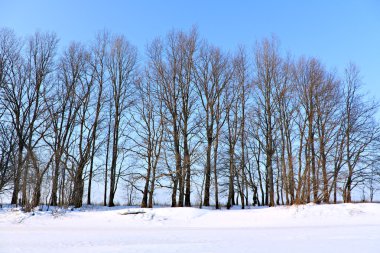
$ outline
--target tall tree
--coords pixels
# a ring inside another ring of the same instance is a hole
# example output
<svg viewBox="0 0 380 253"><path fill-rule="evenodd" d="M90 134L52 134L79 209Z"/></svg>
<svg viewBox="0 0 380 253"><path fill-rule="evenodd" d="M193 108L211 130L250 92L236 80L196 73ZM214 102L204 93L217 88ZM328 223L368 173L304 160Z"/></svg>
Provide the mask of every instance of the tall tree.
<svg viewBox="0 0 380 253"><path fill-rule="evenodd" d="M284 61L281 70L281 80L276 87L275 91L275 95L278 117L278 129L279 133L280 163L278 164L281 168L282 186L285 190L286 204L293 204L295 199L294 165L293 161L294 157L293 150L293 143L294 138L293 134L294 120L296 108L295 96L296 91L291 77L291 62L289 58Z"/></svg>
<svg viewBox="0 0 380 253"><path fill-rule="evenodd" d="M109 40L109 36L107 32L103 31L97 35L93 48L91 50L92 55L91 70L93 73L95 85L96 85L97 93L94 124L91 152L90 165L89 172L88 185L87 204L90 205L91 203L91 191L93 175L93 171L95 154L97 147L96 143L98 135L99 124L100 124L102 120L100 116L101 111L104 106L104 87L107 81L106 64L108 53Z"/></svg>
<svg viewBox="0 0 380 253"><path fill-rule="evenodd" d="M246 148L246 108L247 104L248 96L249 95L247 91L249 87L248 78L248 65L247 56L244 48L239 48L238 53L234 60L234 70L236 81L238 84L240 92L239 96L240 98L240 147L240 162L238 175L241 181L237 180L238 184L239 194L241 198L241 205L243 210L245 207L245 202L248 202L248 192L246 187L247 181L247 175L246 171L247 167L247 162L246 155L247 157Z"/></svg>
<svg viewBox="0 0 380 253"><path fill-rule="evenodd" d="M94 77L90 67L90 53L85 49L83 45L76 43L72 44L72 45L72 50L76 52L76 58L78 62L78 82L76 86L75 94L80 102L80 106L78 110L76 131L75 146L73 147L75 152L75 158L72 154L70 157L73 161L73 167L70 173L73 181L73 190L71 196L70 203L76 207L82 207L82 202L84 190L84 177L85 169L90 160L93 141L95 137L94 125L97 124L92 117L97 118L97 111L94 116L91 113L91 105L92 93L94 85Z"/></svg>
<svg viewBox="0 0 380 253"><path fill-rule="evenodd" d="M223 54L220 50L205 43L201 48L196 63L196 89L202 105L203 113L201 114L204 119L202 125L205 129L207 143L206 152L205 177L205 185L203 205L208 206L210 205L210 198L211 176L213 170L215 193L215 204L217 209L219 208L217 175L218 147L218 141L221 128L224 122L222 117L223 105L226 105L223 102L224 89L230 82L232 75L232 71L231 64L227 56ZM212 151L213 153L213 159L212 159Z"/></svg>
<svg viewBox="0 0 380 253"><path fill-rule="evenodd" d="M133 108L131 126L136 134L136 136L131 136L131 140L134 144L133 152L142 160L142 165L145 169L145 173L143 173L144 185L142 192L142 198L141 207L153 208L153 196L155 188L156 175L162 154L162 145L164 133L162 102L157 98L157 88L150 78L148 72L145 72L145 79L143 76L136 84L136 102Z"/></svg>
<svg viewBox="0 0 380 253"><path fill-rule="evenodd" d="M64 203L58 201L58 195L59 183L61 187L65 187L64 178L65 169L64 158L69 153L68 149L74 137L74 131L78 114L82 103L81 98L76 92L80 84L84 69L84 65L83 52L81 52L80 45L73 43L65 51L59 61L58 66L57 81L53 90L52 99L46 99L45 101L50 119L51 129L50 138L45 138L46 143L50 147L54 158L52 176L51 200L50 204L55 206ZM63 201L62 195L60 200Z"/></svg>
<svg viewBox="0 0 380 253"><path fill-rule="evenodd" d="M117 188L118 175L117 174L118 158L120 149L119 144L119 140L121 137L123 126L123 120L126 116L127 110L131 105L133 101L130 98L132 94L133 84L135 80L135 76L137 56L137 49L129 43L123 36L118 36L112 39L109 58L107 62L107 66L110 78L114 111L112 131L112 151L110 171L110 184L108 206L114 206L114 199Z"/></svg>
<svg viewBox="0 0 380 253"><path fill-rule="evenodd" d="M269 201L268 206L274 206L274 184L273 161L273 157L275 152L274 143L274 130L276 122L275 117L275 87L278 86L280 69L282 60L278 51L278 41L273 37L272 39L265 39L256 45L255 56L254 62L255 66L254 82L257 89L257 103L260 108L260 127L264 137L265 141L264 140L265 165L267 176L267 184Z"/></svg>
<svg viewBox="0 0 380 253"><path fill-rule="evenodd" d="M319 155L318 162L318 166L322 172L322 199L324 203L329 203L330 200L329 181L331 177L328 169L330 157L334 157L332 153L335 146L339 146L336 136L339 134L339 110L342 105L341 94L341 83L336 79L334 75L325 72L323 81L317 90L317 93L315 97L316 115L316 123L315 121L318 137Z"/></svg>
<svg viewBox="0 0 380 253"><path fill-rule="evenodd" d="M364 156L371 156L367 153L374 142L378 140L379 136L379 128L374 120L374 116L377 110L377 104L372 102L366 102L360 92L361 79L358 68L353 64L349 64L345 71L344 109L344 124L346 148L344 161L346 162L347 170L343 187L343 198L344 202L349 203L352 199L351 195L352 189L354 189L363 178L363 170L372 165L372 161L367 157L367 159L363 159Z"/></svg>
<svg viewBox="0 0 380 253"><path fill-rule="evenodd" d="M148 53L150 65L153 69L153 80L159 84L159 89L160 98L163 102L163 105L168 112L164 119L167 124L167 130L172 139L173 151L175 159L175 172L170 172L172 180L172 206L183 206L185 201L188 206L190 203L190 191L191 167L189 135L195 130L191 128L189 120L191 118L194 101L192 95L193 91L193 60L197 44L197 31L194 29L188 33L174 31L168 34L165 41L157 39L149 47ZM178 202L177 201L177 191L179 191ZM186 186L186 202L185 199L185 184ZM183 147L183 156L180 148ZM181 145L181 137L183 140L183 145Z"/></svg>

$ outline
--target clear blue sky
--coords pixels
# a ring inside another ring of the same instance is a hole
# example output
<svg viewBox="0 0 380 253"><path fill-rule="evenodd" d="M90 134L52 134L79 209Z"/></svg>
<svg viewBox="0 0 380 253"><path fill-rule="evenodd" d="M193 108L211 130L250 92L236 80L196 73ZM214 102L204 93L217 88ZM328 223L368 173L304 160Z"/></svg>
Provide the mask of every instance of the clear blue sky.
<svg viewBox="0 0 380 253"><path fill-rule="evenodd" d="M328 68L336 67L340 73L348 61L353 61L360 67L365 85L365 89L380 99L380 0L355 0L265 1L222 1L208 1L204 0L188 1L158 1L141 1L60 0L0 0L0 25L12 28L20 35L31 34L37 30L44 31L56 31L63 46L74 40L86 43L92 39L97 31L105 28L113 32L124 34L130 42L138 46L141 55L147 43L153 38L159 35L164 35L173 28L188 30L192 25L197 25L201 36L226 49L233 50L238 44L243 44L250 48L256 40L274 34L281 40L282 49L290 51L297 56L302 55L319 57Z"/></svg>

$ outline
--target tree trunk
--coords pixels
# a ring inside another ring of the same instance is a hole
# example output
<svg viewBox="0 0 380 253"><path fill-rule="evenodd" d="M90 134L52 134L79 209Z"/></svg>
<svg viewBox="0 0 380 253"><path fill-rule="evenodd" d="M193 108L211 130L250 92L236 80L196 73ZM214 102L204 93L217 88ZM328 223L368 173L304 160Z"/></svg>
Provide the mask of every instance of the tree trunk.
<svg viewBox="0 0 380 253"><path fill-rule="evenodd" d="M71 203L76 208L78 208L82 206L83 194L84 187L83 174L84 166L86 166L82 163L81 162L78 166L74 179L74 183L73 192Z"/></svg>
<svg viewBox="0 0 380 253"><path fill-rule="evenodd" d="M214 178L215 198L215 208L218 209L219 209L219 198L218 181L217 168L218 150L219 134L217 131L217 134L215 138L214 147L214 162L213 166ZM217 128L218 130L218 125Z"/></svg>
<svg viewBox="0 0 380 253"><path fill-rule="evenodd" d="M13 205L17 205L18 203L18 196L20 189L20 180L21 176L23 155L22 156L23 150L23 143L20 139L18 145L18 155L17 166L16 171L14 177L14 183L12 197L11 204Z"/></svg>
<svg viewBox="0 0 380 253"><path fill-rule="evenodd" d="M177 122L177 118L174 118L174 122L175 121L173 132L174 130L174 144L175 152L176 168L176 172L175 176L173 189L172 196L172 207L176 207L177 205L177 200L176 198L178 186L179 184L179 187L182 187L182 182L181 184L182 179L182 175L181 158L179 141L179 132L178 130L176 120Z"/></svg>
<svg viewBox="0 0 380 253"><path fill-rule="evenodd" d="M145 179L145 183L143 191L143 195L141 205L142 208L146 208L148 205L148 201L149 185L151 174L151 155L148 155L148 166L147 173ZM147 149L150 150L150 148ZM148 151L149 153L151 152L149 151ZM149 142L150 144L150 141Z"/></svg>
<svg viewBox="0 0 380 253"><path fill-rule="evenodd" d="M207 130L207 142L206 157L205 176L204 200L203 203L204 206L210 206L210 196L211 176L211 158L212 140L213 142L212 133L212 126L208 126L206 132Z"/></svg>
<svg viewBox="0 0 380 253"><path fill-rule="evenodd" d="M50 204L53 206L57 206L58 202L57 194L58 190L59 171L59 166L60 162L56 154L55 156L55 160L53 173L52 178L52 187L51 196L51 200Z"/></svg>

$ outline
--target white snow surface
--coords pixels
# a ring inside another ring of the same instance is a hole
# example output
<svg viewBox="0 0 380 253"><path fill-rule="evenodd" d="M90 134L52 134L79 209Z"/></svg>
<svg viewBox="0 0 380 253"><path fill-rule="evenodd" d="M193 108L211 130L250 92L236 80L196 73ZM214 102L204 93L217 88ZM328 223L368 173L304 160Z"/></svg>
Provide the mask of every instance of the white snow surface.
<svg viewBox="0 0 380 253"><path fill-rule="evenodd" d="M310 204L301 206L223 210L217 210L190 208L163 208L145 209L129 207L104 208L100 207L88 207L72 211L57 210L53 211L36 211L32 213L24 213L17 209L5 208L0 210L0 253L37 253L68 252L72 253L155 252L159 253L182 252L219 252L302 252L313 253L342 252L346 253L353 252L367 253L372 252L380 253L380 204L356 204L316 205ZM124 214L138 211L145 212L137 214Z"/></svg>

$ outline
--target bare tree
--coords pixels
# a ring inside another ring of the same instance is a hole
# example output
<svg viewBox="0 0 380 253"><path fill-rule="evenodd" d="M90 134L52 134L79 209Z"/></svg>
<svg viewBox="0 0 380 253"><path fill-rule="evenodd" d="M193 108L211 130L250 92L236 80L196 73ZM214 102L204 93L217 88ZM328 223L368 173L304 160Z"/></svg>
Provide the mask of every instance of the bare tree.
<svg viewBox="0 0 380 253"><path fill-rule="evenodd" d="M105 31L98 34L95 41L95 44L91 50L93 55L92 58L91 66L97 91L97 95L95 113L94 125L92 142L91 158L89 172L88 185L87 204L90 205L91 203L91 189L93 176L93 172L95 153L98 146L96 142L98 138L99 126L102 120L100 115L101 111L104 106L104 87L107 81L106 64L108 53L107 48L109 45L109 34Z"/></svg>
<svg viewBox="0 0 380 253"><path fill-rule="evenodd" d="M237 201L235 203L235 181L237 169L236 148L238 142L239 134L239 109L241 104L240 97L240 90L241 88L240 83L234 82L232 85L228 86L228 89L225 89L225 96L229 96L229 100L226 106L226 113L227 131L226 136L228 148L228 188L227 207L228 209L235 205Z"/></svg>
<svg viewBox="0 0 380 253"><path fill-rule="evenodd" d="M329 189L330 183L329 181L331 177L328 168L329 157L333 157L332 153L335 146L340 144L337 141L336 135L339 134L339 110L341 106L341 86L339 81L331 74L325 73L323 82L321 84L317 89L317 93L315 97L316 115L316 127L318 135L319 156L318 161L318 165L322 172L322 180L323 184L322 191L322 199L324 203L329 203L330 199L330 193Z"/></svg>
<svg viewBox="0 0 380 253"><path fill-rule="evenodd" d="M173 182L172 189L172 207L177 206L177 192L179 189L178 206L183 206L186 195L186 206L190 204L190 196L191 162L190 155L189 136L194 129L190 126L189 120L191 116L194 102L192 97L193 81L193 59L196 48L197 40L197 32L194 28L189 34L174 31L168 34L165 42L158 39L151 44L148 52L150 60L150 65L153 69L153 80L159 84L159 90L160 98L163 102L163 105L168 112L165 116L166 128L172 138L173 150L175 158L175 173L170 173ZM183 139L183 157L181 150L181 136ZM185 195L185 184L186 186L186 193Z"/></svg>
<svg viewBox="0 0 380 253"><path fill-rule="evenodd" d="M234 70L236 81L238 84L240 92L239 96L240 98L240 146L241 150L240 159L240 164L239 169L237 174L238 178L238 184L239 194L241 198L241 204L243 210L245 207L245 201L248 205L247 177L246 171L247 167L247 162L246 155L247 157L246 148L246 109L248 97L249 93L247 91L249 87L250 83L248 83L248 65L247 56L245 50L241 47L239 50L237 55L234 60Z"/></svg>
<svg viewBox="0 0 380 253"><path fill-rule="evenodd" d="M182 55L178 79L181 97L181 104L182 110L180 116L181 121L180 126L183 138L183 166L181 174L182 178L180 182L179 206L191 206L191 148L191 138L197 128L197 121L193 120L192 118L194 110L196 99L194 95L194 60L197 49L198 37L197 31L194 27L189 34L180 34L179 39L179 47L181 55Z"/></svg>
<svg viewBox="0 0 380 253"><path fill-rule="evenodd" d="M349 64L345 71L344 111L344 124L346 148L345 159L347 170L343 187L343 200L348 203L351 202L351 192L358 184L363 179L362 174L363 170L373 163L367 159L363 159L363 156L368 156L367 152L370 150L371 144L378 139L379 132L379 128L374 120L374 115L377 110L377 104L375 103L364 101L363 97L360 93L360 88L361 82L358 68L353 64Z"/></svg>
<svg viewBox="0 0 380 253"><path fill-rule="evenodd" d="M262 109L259 109L260 127L265 139L264 148L266 159L265 166L267 174L269 202L268 206L274 206L274 184L273 161L273 156L275 152L274 143L274 130L276 121L275 118L275 88L278 84L279 80L279 75L281 67L281 59L278 50L278 42L273 37L271 40L265 39L260 43L257 44L255 54L255 84L257 88L257 100L258 106Z"/></svg>
<svg viewBox="0 0 380 253"><path fill-rule="evenodd" d="M127 111L126 111L131 105L133 101L129 99L132 93L133 84L135 77L137 54L136 48L131 45L123 36L119 36L112 39L109 58L107 66L109 72L112 90L112 97L114 110L112 132L112 153L110 171L110 185L108 206L114 206L114 199L117 188L117 170L119 150L120 151L119 142L122 132L123 124Z"/></svg>
<svg viewBox="0 0 380 253"><path fill-rule="evenodd" d="M281 80L276 87L275 94L278 118L277 116L280 145L280 161L278 165L281 167L282 188L284 188L285 192L286 204L293 204L295 198L294 165L293 142L294 138L293 134L294 120L296 108L295 95L296 91L292 82L291 73L291 62L288 57L281 67Z"/></svg>
<svg viewBox="0 0 380 253"><path fill-rule="evenodd" d="M131 136L130 141L133 142L133 152L143 161L142 165L145 169L145 173L140 176L145 180L142 192L143 196L142 195L141 207L153 208L153 194L154 194L157 169L161 156L164 127L162 101L159 100L157 96L157 88L155 83L150 79L148 70L146 70L145 78L142 77L136 84L136 102L133 108L131 126L133 129L136 136Z"/></svg>
<svg viewBox="0 0 380 253"><path fill-rule="evenodd" d="M207 142L206 153L205 176L205 185L203 205L208 206L210 205L210 198L211 176L213 170L215 193L215 205L218 210L219 209L217 172L218 150L218 142L221 129L224 123L223 116L223 107L225 104L223 101L224 90L232 78L232 71L231 64L227 56L221 53L219 49L208 45L206 43L201 47L196 64L196 86L198 95L200 99L203 111L202 116L205 122L201 124L205 129ZM212 158L212 151L213 153L213 161ZM212 167L212 161L214 164Z"/></svg>
<svg viewBox="0 0 380 253"><path fill-rule="evenodd" d="M48 159L43 167L37 156L35 151L36 147L43 138L47 130L46 126L49 119L47 112L47 109L43 100L45 98L49 95L52 79L49 79L50 75L48 75L54 71L54 58L58 40L55 34L43 34L37 33L29 39L27 59L28 81L34 90L31 96L35 98L29 101L29 110L33 113L29 116L28 125L28 141L26 146L27 152L27 158L31 163L35 180L32 204L30 205L33 207L39 205L41 197L41 187L44 175L50 166L52 159ZM23 199L26 199L26 188L27 182L24 181L23 190ZM28 172L28 164L24 171L24 180L26 180Z"/></svg>
<svg viewBox="0 0 380 253"><path fill-rule="evenodd" d="M1 136L0 143L0 194L7 192L11 189L11 183L13 178L13 174L15 166L15 154L16 140L14 137L14 133L12 133L12 129L8 126L2 123L3 117L0 123L0 132Z"/></svg>
<svg viewBox="0 0 380 253"><path fill-rule="evenodd" d="M17 204L18 196L19 191L22 190L22 200L21 202L24 206L29 203L27 191L30 172L29 166L30 164L34 170L35 181L33 206L39 203L42 179L48 167L48 166L41 170L34 152L35 148L43 135L46 118L43 118L45 110L42 101L47 92L48 86L48 75L53 71L53 60L57 43L57 39L55 34L43 34L37 33L29 39L28 44L25 48L25 55L22 54L22 46L13 34L8 31L4 37L3 43L4 55L7 59L9 68L8 75L8 81L2 85L2 89L3 105L12 122L12 125L16 132L18 145L17 166L15 174L14 188L12 198L12 204ZM22 179L22 187L20 188L20 179ZM26 151L25 157L24 150Z"/></svg>
<svg viewBox="0 0 380 253"><path fill-rule="evenodd" d="M26 87L27 79L24 72L26 68L24 60L21 52L24 45L20 41L12 31L4 29L1 32L1 71L1 79L2 81L1 86L2 100L1 98L2 107L5 111L5 113L10 119L12 127L15 131L17 138L17 163L15 166L13 180L14 178L13 186L13 190L11 204L18 204L18 197L20 190L20 184L23 162L23 154L26 143L26 120L24 104L26 99ZM4 113L2 116L5 117Z"/></svg>
<svg viewBox="0 0 380 253"><path fill-rule="evenodd" d="M78 82L76 85L76 89L75 94L80 102L80 106L77 117L76 135L74 148L75 154L71 154L70 158L73 160L73 165L70 173L73 181L73 188L70 203L77 207L81 207L84 189L84 175L85 169L90 160L93 140L96 136L95 126L100 112L95 110L95 114L91 114L91 102L94 86L94 76L90 66L90 54L81 44L73 44L73 49L77 54L75 58L78 60L79 68Z"/></svg>
<svg viewBox="0 0 380 253"><path fill-rule="evenodd" d="M14 71L18 69L11 66L17 67L16 63L19 59L20 44L18 43L18 39L12 30L2 29L0 31L0 92L1 96L0 111L0 153L0 194L6 191L12 189L10 185L12 180L14 184L13 189L18 186L19 179L14 178L14 176L18 176L20 172L20 169L17 165L15 159L15 152L17 152L18 139L14 137L17 135L13 126L11 110L11 104L7 103L6 99L10 94L8 88L11 84L12 81L15 81L14 77L16 77ZM17 198L16 203L17 205Z"/></svg>
<svg viewBox="0 0 380 253"><path fill-rule="evenodd" d="M85 66L84 59L85 56L83 50L79 44L73 42L63 54L58 64L57 82L53 91L52 99L46 99L45 101L47 109L49 113L51 128L50 136L45 138L46 143L50 146L54 160L54 166L52 174L52 180L51 205L64 204L62 203L58 203L58 186L65 187L64 177L65 169L64 158L69 155L69 147L73 140L74 136L74 130L77 125L77 119L82 102L77 90L80 85Z"/></svg>
<svg viewBox="0 0 380 253"><path fill-rule="evenodd" d="M319 61L314 58L309 59L301 58L297 64L294 74L295 82L297 86L299 100L299 104L301 107L299 110L299 116L303 117L299 124L300 134L300 138L302 138L299 149L299 179L297 193L297 202L301 201L299 198L303 201L310 202L311 189L313 192L313 202L319 202L318 194L319 186L317 180L317 167L315 143L315 135L316 129L315 125L316 115L315 101L318 87L324 82L324 71ZM302 174L301 169L302 158L301 158L303 147L305 150L306 155L305 160L305 168ZM302 194L301 198L301 188L303 189ZM305 146L303 146L303 141L305 141Z"/></svg>

